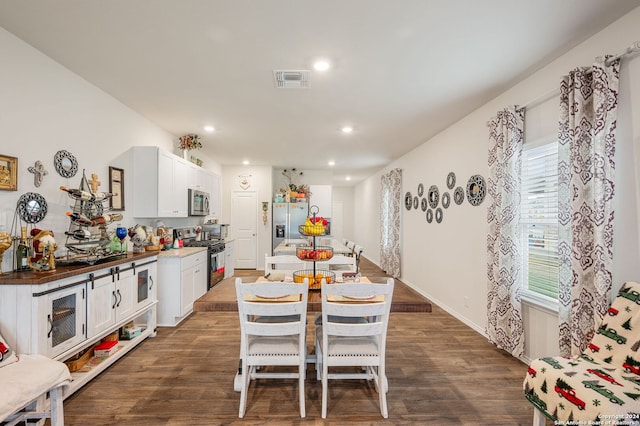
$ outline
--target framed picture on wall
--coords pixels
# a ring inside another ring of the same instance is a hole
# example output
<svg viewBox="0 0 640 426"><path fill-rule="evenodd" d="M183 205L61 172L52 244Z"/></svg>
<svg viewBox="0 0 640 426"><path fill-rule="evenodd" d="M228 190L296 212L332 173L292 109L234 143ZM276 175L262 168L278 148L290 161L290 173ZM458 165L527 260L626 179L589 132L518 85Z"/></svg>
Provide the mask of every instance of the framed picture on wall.
<svg viewBox="0 0 640 426"><path fill-rule="evenodd" d="M0 190L4 190L17 191L17 175L18 159L15 157L0 155Z"/></svg>
<svg viewBox="0 0 640 426"><path fill-rule="evenodd" d="M124 210L124 170L119 168L109 167L109 192L113 194L110 200L110 209L116 211Z"/></svg>

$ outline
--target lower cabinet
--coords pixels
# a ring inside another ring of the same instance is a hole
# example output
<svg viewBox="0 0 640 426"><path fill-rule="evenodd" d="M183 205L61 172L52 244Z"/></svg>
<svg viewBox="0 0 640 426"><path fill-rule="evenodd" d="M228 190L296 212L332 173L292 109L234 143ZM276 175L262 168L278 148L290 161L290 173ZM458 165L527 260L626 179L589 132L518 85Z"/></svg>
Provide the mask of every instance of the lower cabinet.
<svg viewBox="0 0 640 426"><path fill-rule="evenodd" d="M203 250L196 253L184 256L160 256L158 264L158 297L159 301L158 312L158 325L165 326L175 326L193 312L193 302L207 291L207 251Z"/></svg>
<svg viewBox="0 0 640 426"><path fill-rule="evenodd" d="M235 272L234 261L235 263L234 250L234 245L233 241L225 242L225 271L224 278L228 278L233 276Z"/></svg>
<svg viewBox="0 0 640 426"><path fill-rule="evenodd" d="M157 301L154 280L157 268L157 257L146 257L137 262L124 261L116 266L96 270L92 273L76 275L44 284L0 284L0 329L18 353L36 353L45 355L57 360L66 361L86 349L90 349L103 338L131 321L143 330L140 335L130 340L119 342L117 351L112 355L95 363L88 362L88 367L72 374L74 380L64 391L67 397L118 360L144 339L155 335Z"/></svg>

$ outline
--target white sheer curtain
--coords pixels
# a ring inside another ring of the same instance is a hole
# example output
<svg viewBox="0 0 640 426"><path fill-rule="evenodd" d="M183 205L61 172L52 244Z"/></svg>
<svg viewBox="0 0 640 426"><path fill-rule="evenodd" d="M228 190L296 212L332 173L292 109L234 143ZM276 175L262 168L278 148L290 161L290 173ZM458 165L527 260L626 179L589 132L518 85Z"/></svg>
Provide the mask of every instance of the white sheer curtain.
<svg viewBox="0 0 640 426"><path fill-rule="evenodd" d="M524 109L519 110L514 106L501 111L488 123L490 144L488 158L489 171L488 190L491 202L488 208L488 216L489 232L487 241L488 311L488 320L486 332L491 343L519 358L524 352L524 333L521 309L520 290L522 276L520 230L521 161L524 126Z"/></svg>
<svg viewBox="0 0 640 426"><path fill-rule="evenodd" d="M380 210L381 214L380 219L381 228L380 255L380 266L383 271L395 278L400 278L400 228L402 192L402 170L396 168L381 176L381 201Z"/></svg>
<svg viewBox="0 0 640 426"><path fill-rule="evenodd" d="M573 71L561 82L559 143L559 269L560 339L561 356L575 355L583 352L595 331L595 326L605 314L609 306L612 281L613 218L615 133L618 101L619 58L607 65L606 59L601 57L596 59L591 69L580 68Z"/></svg>

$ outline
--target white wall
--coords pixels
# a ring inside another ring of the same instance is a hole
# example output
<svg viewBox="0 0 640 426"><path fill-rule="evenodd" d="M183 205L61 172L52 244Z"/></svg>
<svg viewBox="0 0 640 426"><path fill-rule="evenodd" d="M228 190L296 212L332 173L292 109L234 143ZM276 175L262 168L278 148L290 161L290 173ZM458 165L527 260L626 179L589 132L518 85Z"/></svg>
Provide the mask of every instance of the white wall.
<svg viewBox="0 0 640 426"><path fill-rule="evenodd" d="M69 224L65 213L72 203L66 193L58 189L60 185L78 188L84 168L88 177L95 172L102 183L99 190L108 190L108 168L111 162L130 147L136 145L154 145L176 153L177 139L148 120L6 31L0 27L0 51L3 57L0 72L0 154L18 158L18 191L0 191L0 225L11 231L16 204L20 196L27 192L36 192L44 197L49 208L45 219L36 227L53 230L63 251L64 233ZM78 161L79 173L69 179L61 177L55 170L53 160L55 153L63 149L71 152ZM40 159L48 173L40 187L35 187L33 174L26 169ZM13 265L12 250L8 250L3 257L2 271L10 271ZM130 226L136 223L124 211L123 225ZM206 166L217 167L214 161L201 155ZM193 219L184 219L183 224ZM12 233L18 236L19 230ZM125 181L128 175L125 169Z"/></svg>
<svg viewBox="0 0 640 426"><path fill-rule="evenodd" d="M378 214L380 174L396 167L403 169L403 193L410 191L415 194L419 183L423 183L426 192L431 185L437 185L441 193L446 190L446 176L452 170L457 176L457 185L465 186L470 176L478 173L487 179L488 120L500 109L512 104L525 104L557 89L562 76L575 67L590 65L597 55L622 53L633 41L640 40L640 7L607 28L439 134L357 186L354 192L354 237L357 242L370 248L379 247ZM477 207L473 207L466 201L460 206L453 204L445 209L442 224L427 223L423 211L403 209L402 226L402 280L410 285L478 331L485 332L487 282L486 276L487 200ZM640 280L640 267L637 260L640 256L638 222L640 217L638 205L640 187L638 175L640 154L640 54L623 60L616 152L616 194L618 201L616 212L614 281L617 289L626 279ZM527 337L526 357L538 356L557 349L557 321L554 314L537 308L525 307L525 320ZM367 249L366 257L379 264L378 250Z"/></svg>

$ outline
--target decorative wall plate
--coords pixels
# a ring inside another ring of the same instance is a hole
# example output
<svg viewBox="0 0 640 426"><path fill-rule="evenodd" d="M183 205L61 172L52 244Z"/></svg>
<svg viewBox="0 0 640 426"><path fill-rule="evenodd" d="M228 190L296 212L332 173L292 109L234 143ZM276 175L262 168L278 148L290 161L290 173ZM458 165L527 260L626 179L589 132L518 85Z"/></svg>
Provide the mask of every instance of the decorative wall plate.
<svg viewBox="0 0 640 426"><path fill-rule="evenodd" d="M473 175L469 180L467 184L467 198L470 204L474 206L480 205L483 201L485 197L486 193L486 185L485 181L483 177L479 175Z"/></svg>
<svg viewBox="0 0 640 426"><path fill-rule="evenodd" d="M422 197L424 192L424 187L422 183L421 182L418 186L417 195L420 197Z"/></svg>
<svg viewBox="0 0 640 426"><path fill-rule="evenodd" d="M410 192L407 192L405 195L405 206L407 210L411 210L412 205L413 201L413 198Z"/></svg>
<svg viewBox="0 0 640 426"><path fill-rule="evenodd" d="M421 201L421 208L423 212L427 210L428 206L428 203L426 198L422 198Z"/></svg>
<svg viewBox="0 0 640 426"><path fill-rule="evenodd" d="M436 185L432 185L429 190L428 193L428 198L429 206L433 209L437 207L439 200L439 191Z"/></svg>
<svg viewBox="0 0 640 426"><path fill-rule="evenodd" d="M462 187L457 187L454 192L454 201L457 205L461 205L463 202L465 197L464 195L464 191Z"/></svg>
<svg viewBox="0 0 640 426"><path fill-rule="evenodd" d="M60 150L55 154L54 159L54 164L57 172L63 177L69 178L75 176L78 170L78 164L76 158L72 154L65 150Z"/></svg>
<svg viewBox="0 0 640 426"><path fill-rule="evenodd" d="M445 192L442 196L442 201L441 203L442 205L445 209L449 207L450 206L450 202L451 200L449 192Z"/></svg>
<svg viewBox="0 0 640 426"><path fill-rule="evenodd" d="M435 218L437 223L441 223L443 218L443 211L441 208L437 208L435 211Z"/></svg>
<svg viewBox="0 0 640 426"><path fill-rule="evenodd" d="M21 219L25 222L33 224L40 222L46 215L48 208L45 199L40 194L29 192L22 195L18 201L17 206L18 213Z"/></svg>
<svg viewBox="0 0 640 426"><path fill-rule="evenodd" d="M455 187L456 181L456 176L454 172L450 172L447 176L446 184L448 189L452 189Z"/></svg>
<svg viewBox="0 0 640 426"><path fill-rule="evenodd" d="M418 196L415 196L413 200L413 207L414 209L418 209L419 205L419 200Z"/></svg>
<svg viewBox="0 0 640 426"><path fill-rule="evenodd" d="M433 211L432 209L428 209L426 213L426 219L428 223L432 223L433 219Z"/></svg>

